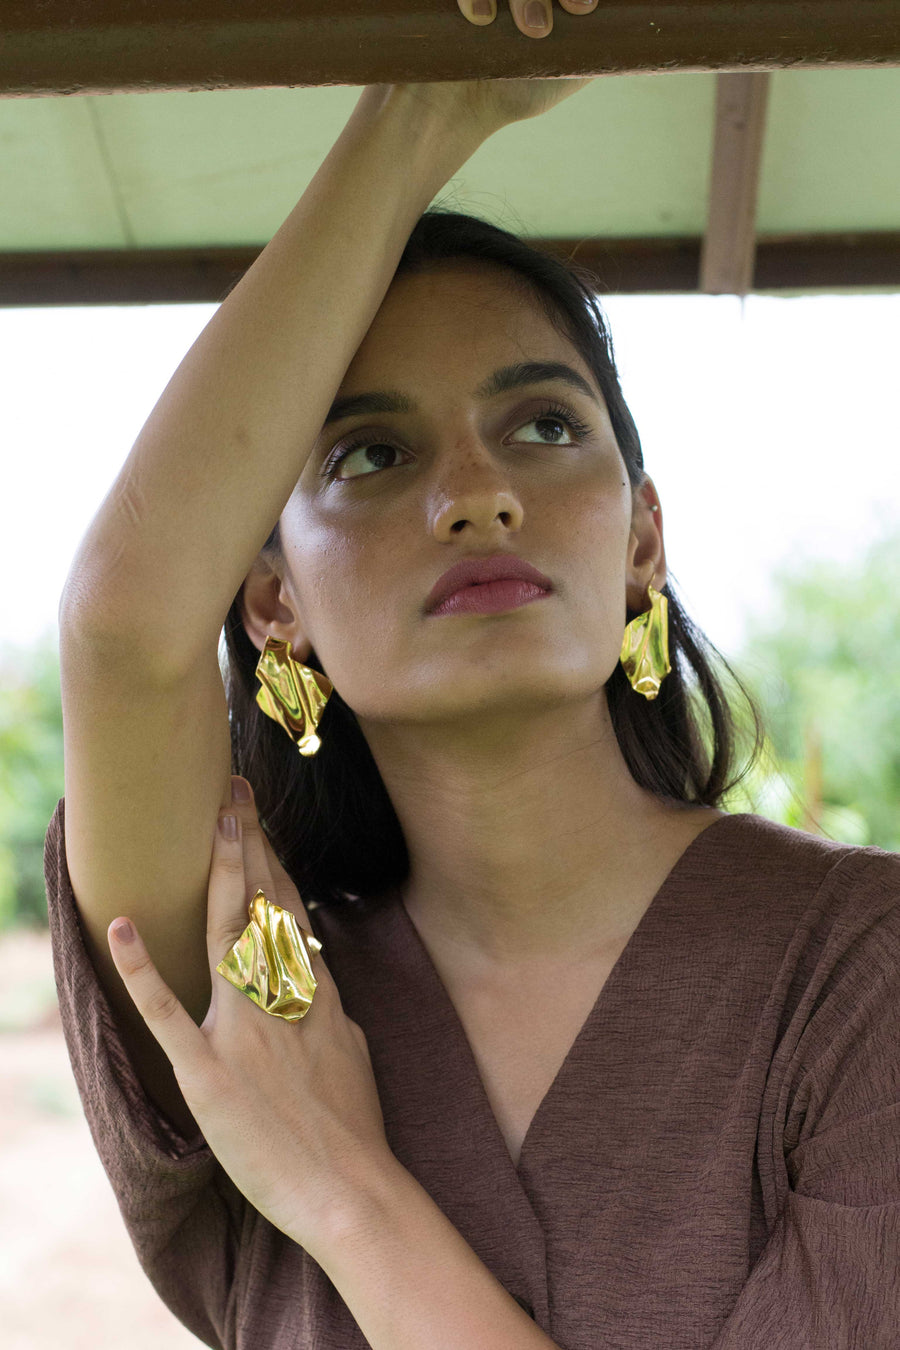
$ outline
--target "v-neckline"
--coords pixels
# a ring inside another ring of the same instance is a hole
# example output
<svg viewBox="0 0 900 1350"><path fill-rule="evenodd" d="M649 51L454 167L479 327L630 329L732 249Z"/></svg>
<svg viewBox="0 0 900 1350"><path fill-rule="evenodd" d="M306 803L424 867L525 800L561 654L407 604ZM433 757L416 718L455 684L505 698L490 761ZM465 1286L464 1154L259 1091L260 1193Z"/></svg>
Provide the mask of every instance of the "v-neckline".
<svg viewBox="0 0 900 1350"><path fill-rule="evenodd" d="M483 1105L505 1157L521 1181L523 1163L541 1119L547 1112L559 1090L559 1085L586 1038L590 1036L605 1004L612 998L641 946L645 945L669 899L678 893L680 883L688 877L699 853L708 847L708 836L715 834L717 842L723 833L715 828L729 821L746 820L751 813L730 813L718 817L693 837L675 861L646 908L604 981L596 999L560 1064L552 1081L536 1108L522 1139L517 1163L513 1161L500 1125L495 1114L471 1043L459 1013L429 951L405 907L399 887L395 889L393 898L400 922L418 955L420 966L436 990L436 998L442 1004L465 1055L469 1073L481 1094Z"/></svg>

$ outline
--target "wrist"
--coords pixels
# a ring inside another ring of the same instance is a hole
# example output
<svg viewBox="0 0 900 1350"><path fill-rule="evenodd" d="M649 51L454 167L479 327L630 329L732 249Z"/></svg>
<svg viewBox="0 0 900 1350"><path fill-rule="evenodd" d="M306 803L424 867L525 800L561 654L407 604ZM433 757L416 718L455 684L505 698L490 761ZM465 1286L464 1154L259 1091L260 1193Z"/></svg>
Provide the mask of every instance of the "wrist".
<svg viewBox="0 0 900 1350"><path fill-rule="evenodd" d="M370 85L363 90L351 120L358 118L369 124L388 125L403 139L405 149L412 157L412 170L418 165L427 175L432 186L437 183L431 197L454 175L488 137L490 133L478 127L464 115L455 91L461 86L451 83L415 83Z"/></svg>
<svg viewBox="0 0 900 1350"><path fill-rule="evenodd" d="M312 1243L305 1236L300 1243L327 1273L340 1258L360 1244L366 1245L378 1239L409 1187L417 1187L417 1182L391 1151L375 1160L370 1160L356 1179L343 1178L339 1185L332 1187L328 1203L322 1207L320 1220L315 1226L315 1237Z"/></svg>

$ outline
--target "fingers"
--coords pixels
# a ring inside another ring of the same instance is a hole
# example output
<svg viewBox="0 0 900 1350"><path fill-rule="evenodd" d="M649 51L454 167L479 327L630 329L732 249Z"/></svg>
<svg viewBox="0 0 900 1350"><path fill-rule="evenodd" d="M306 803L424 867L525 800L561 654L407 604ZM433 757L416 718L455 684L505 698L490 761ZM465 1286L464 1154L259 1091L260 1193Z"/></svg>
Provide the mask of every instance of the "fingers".
<svg viewBox="0 0 900 1350"><path fill-rule="evenodd" d="M127 919L117 917L108 927L108 941L113 961L122 980L139 1013L169 1059L179 1076L190 1071L192 1065L200 1061L206 1050L205 1039L196 1024L158 973L135 926Z"/></svg>
<svg viewBox="0 0 900 1350"><path fill-rule="evenodd" d="M278 863L259 822L251 787L245 778L233 777L232 782L235 787L235 795L230 813L236 815L240 822L242 848L240 852L242 857L246 884L245 909L256 890L261 887L269 900L285 908L293 908L290 879ZM247 799L238 798L237 794L243 788Z"/></svg>
<svg viewBox="0 0 900 1350"><path fill-rule="evenodd" d="M486 8L487 12L476 12L476 6L479 0L457 0L458 7L462 13L469 21L479 25L492 23L496 13L496 0L480 0L482 11Z"/></svg>
<svg viewBox="0 0 900 1350"><path fill-rule="evenodd" d="M218 817L209 874L207 913L207 948L212 971L224 957L248 924L248 902L259 885L274 902L271 885L266 889L267 881L261 877L249 892L245 857L246 835L241 818L236 808L221 810Z"/></svg>
<svg viewBox="0 0 900 1350"><path fill-rule="evenodd" d="M210 868L208 895L207 942L213 984L213 993L209 1012L203 1026L208 1030L219 1029L226 1038L250 1010L255 1018L261 1015L249 999L217 970L247 926L249 900L261 888L267 900L292 913L300 926L311 931L309 920L297 890L287 873L280 865L259 823L250 787L246 779L232 778L238 790L243 785L251 799L236 801L219 812ZM321 965L316 971L317 979L328 976ZM226 828L229 817L234 821L234 832Z"/></svg>
<svg viewBox="0 0 900 1350"><path fill-rule="evenodd" d="M245 785L249 800L236 800L230 809L221 811L220 818L231 813L238 817L240 832L240 845L225 848L221 839L217 841L214 850L214 861L221 854L224 866L236 859L241 861L244 882L242 918L239 927L231 939L232 943L246 925L249 901L260 887L270 901L292 912L303 927L310 927L304 906L293 882L278 860L259 822L250 786L246 779L234 777L232 781L237 785Z"/></svg>
<svg viewBox="0 0 900 1350"><path fill-rule="evenodd" d="M510 8L516 25L527 37L545 37L552 31L553 21L552 0L510 0Z"/></svg>
<svg viewBox="0 0 900 1350"><path fill-rule="evenodd" d="M247 927L249 920L249 901L258 889L262 889L267 899L276 904L283 902L276 892L267 868L258 836L262 833L251 804L234 802L230 808L222 808L218 817L209 872L207 918L207 948L211 971L212 997L202 1029L209 1034L219 1033L227 1041L235 1036L250 1011L257 1018L260 1014L250 1000L217 969ZM251 864L247 855L251 848L256 860Z"/></svg>
<svg viewBox="0 0 900 1350"><path fill-rule="evenodd" d="M232 782L244 784L249 795L249 801L235 804L235 809L240 811L244 834L244 854L248 885L248 902L259 884L265 891L268 897L283 907L296 910L294 903L295 888L291 879L278 860L268 839L259 822L251 787L246 779L234 777ZM266 880L253 883L256 872ZM266 890L266 881L273 887L273 891Z"/></svg>
<svg viewBox="0 0 900 1350"><path fill-rule="evenodd" d="M242 856L248 885L246 897L247 904L258 887L262 888L273 903L283 903L278 899L276 880L270 871L265 845L265 837L258 820L251 787L246 778L232 776L233 798L231 812L240 819L242 834Z"/></svg>
<svg viewBox="0 0 900 1350"><path fill-rule="evenodd" d="M553 0L509 0L510 11L517 28L526 36L533 38L546 37L553 29ZM492 24L497 14L497 5L504 0L481 0L481 4L487 7L487 13L477 12L478 0L457 0L459 9L469 21L479 26ZM568 14L579 15L588 13L596 8L597 0L558 0L561 6Z"/></svg>
<svg viewBox="0 0 900 1350"><path fill-rule="evenodd" d="M526 36L539 38L547 36L553 29L553 0L509 0L511 12L517 26ZM559 0L561 7L570 15L581 15L592 11L596 6L598 0Z"/></svg>

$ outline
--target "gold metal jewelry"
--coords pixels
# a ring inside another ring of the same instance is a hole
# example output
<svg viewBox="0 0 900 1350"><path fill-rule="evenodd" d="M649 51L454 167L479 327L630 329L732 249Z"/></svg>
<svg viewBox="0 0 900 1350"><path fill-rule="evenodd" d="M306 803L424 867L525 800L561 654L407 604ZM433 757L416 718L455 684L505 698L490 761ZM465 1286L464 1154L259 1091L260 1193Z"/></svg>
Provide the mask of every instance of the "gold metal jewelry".
<svg viewBox="0 0 900 1350"><path fill-rule="evenodd" d="M648 591L651 608L630 622L625 630L619 659L634 690L651 700L657 697L662 679L671 671L668 642L668 599L649 584Z"/></svg>
<svg viewBox="0 0 900 1350"><path fill-rule="evenodd" d="M262 686L256 694L256 702L265 714L282 725L297 745L301 756L312 756L321 748L321 739L314 733L333 689L333 684L326 676L303 665L291 656L291 642L269 636L255 671Z"/></svg>
<svg viewBox="0 0 900 1350"><path fill-rule="evenodd" d="M260 888L249 904L250 922L215 970L266 1012L290 1022L301 1020L309 1010L318 983L310 965L312 956L322 951L322 945L312 933L298 924L294 915L269 901Z"/></svg>

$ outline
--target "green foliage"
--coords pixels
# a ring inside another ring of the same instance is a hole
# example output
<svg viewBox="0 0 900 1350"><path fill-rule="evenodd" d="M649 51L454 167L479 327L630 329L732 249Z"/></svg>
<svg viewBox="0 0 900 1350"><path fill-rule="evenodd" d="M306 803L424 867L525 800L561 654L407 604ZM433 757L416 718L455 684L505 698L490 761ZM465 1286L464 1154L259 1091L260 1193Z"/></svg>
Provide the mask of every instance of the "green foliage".
<svg viewBox="0 0 900 1350"><path fill-rule="evenodd" d="M878 540L859 563L849 568L825 560L805 563L801 569L777 573L776 606L766 621L753 624L742 653L731 663L761 704L770 736L767 757L728 803L731 810L754 810L773 819L848 842L900 851L900 604L900 534Z"/></svg>
<svg viewBox="0 0 900 1350"><path fill-rule="evenodd" d="M64 790L63 767L63 735L58 653L55 637L46 636L30 648L6 647L0 654L0 931L14 923L38 926L48 922L43 871L43 844L49 820Z"/></svg>

